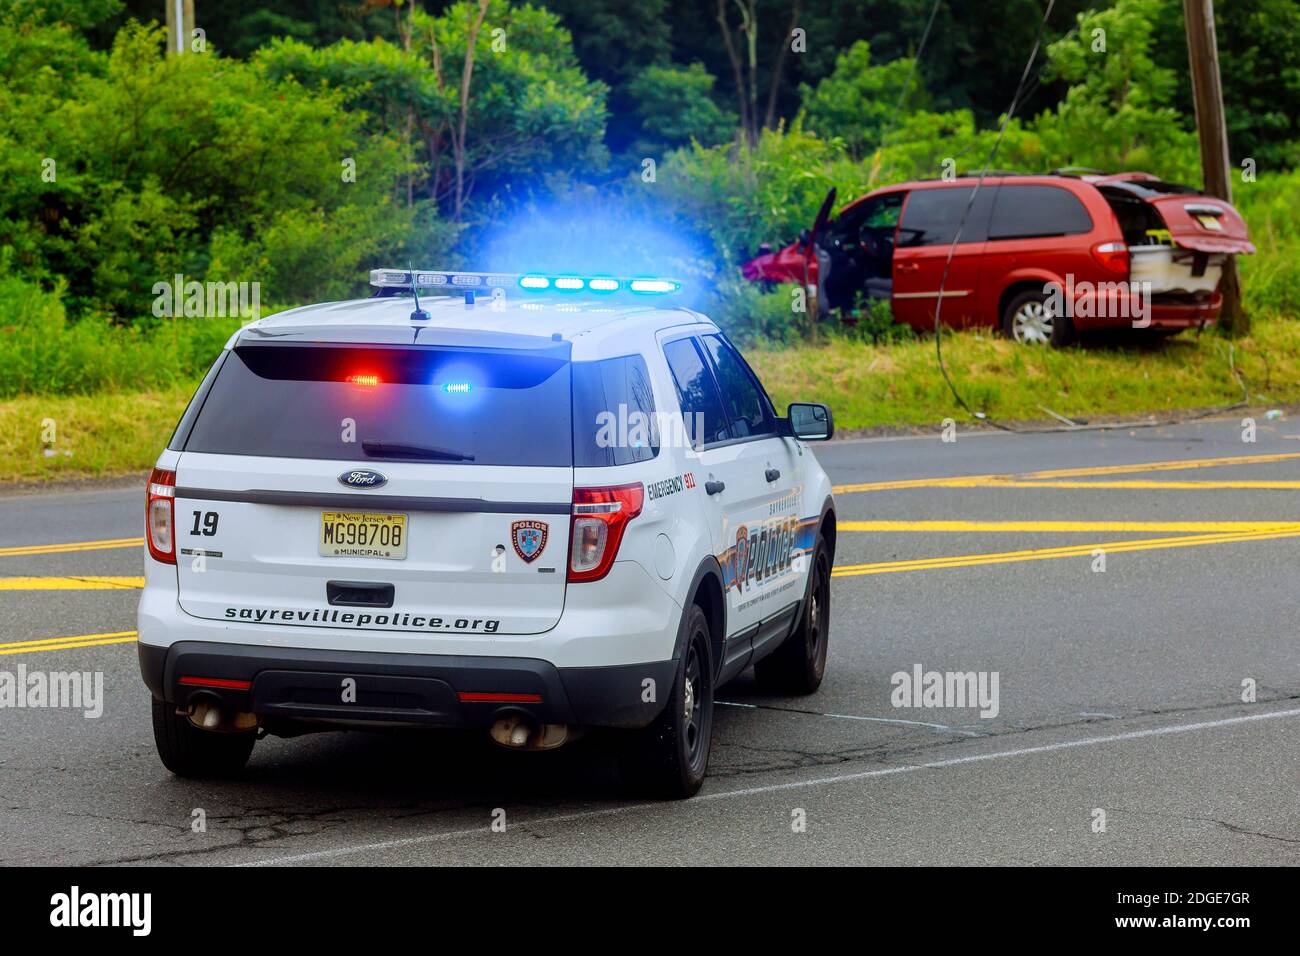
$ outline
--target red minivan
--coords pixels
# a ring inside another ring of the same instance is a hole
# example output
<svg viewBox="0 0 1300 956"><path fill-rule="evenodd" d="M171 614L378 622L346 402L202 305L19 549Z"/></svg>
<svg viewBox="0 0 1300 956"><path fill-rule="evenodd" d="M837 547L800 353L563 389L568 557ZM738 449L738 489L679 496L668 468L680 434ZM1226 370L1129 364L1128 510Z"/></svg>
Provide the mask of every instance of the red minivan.
<svg viewBox="0 0 1300 956"><path fill-rule="evenodd" d="M835 198L832 189L812 229L786 248L750 259L742 270L751 281L800 283L816 291L820 310L851 307L861 297L890 300L894 317L920 330L934 330L936 308L942 324L955 327L996 327L1019 342L1065 344L1078 332L1117 328L1147 329L1166 334L1215 322L1223 301L1218 288L1227 256L1254 252L1243 219L1229 203L1141 172L1110 175L987 175L977 190L974 177L905 183L878 189L848 204L834 220L828 217ZM966 220L955 248L952 244L964 214Z"/></svg>

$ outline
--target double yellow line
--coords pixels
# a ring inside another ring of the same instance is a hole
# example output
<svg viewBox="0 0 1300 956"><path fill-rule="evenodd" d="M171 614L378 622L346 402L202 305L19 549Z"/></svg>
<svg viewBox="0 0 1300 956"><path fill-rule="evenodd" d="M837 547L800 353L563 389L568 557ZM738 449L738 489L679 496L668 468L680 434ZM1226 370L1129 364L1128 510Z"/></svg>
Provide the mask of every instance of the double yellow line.
<svg viewBox="0 0 1300 956"><path fill-rule="evenodd" d="M834 567L832 577L840 577L953 568L1088 556L1099 550L1109 554L1285 538L1300 537L1300 526L1288 529L1181 536L1177 537L1116 541L1059 547L964 555L841 566Z"/></svg>
<svg viewBox="0 0 1300 956"><path fill-rule="evenodd" d="M1194 533L1200 534L1300 530L1300 521L1135 521L1113 520L1089 521L1073 520L844 520L837 523L838 531L880 533L1132 533L1139 532Z"/></svg>
<svg viewBox="0 0 1300 956"><path fill-rule="evenodd" d="M0 591L59 590L128 590L139 589L144 586L144 576L20 576L0 578Z"/></svg>
<svg viewBox="0 0 1300 956"><path fill-rule="evenodd" d="M136 537L69 543L19 546L0 548L0 557L13 556L24 556L136 547L143 547L143 538Z"/></svg>
<svg viewBox="0 0 1300 956"><path fill-rule="evenodd" d="M1277 490L1300 489L1300 481L1275 480L1203 481L1164 482L1141 480L1090 482L1068 482L1061 479L1173 471L1272 463L1300 459L1299 452L1212 458L1172 460L1125 465L1096 466L1037 471L1020 474L990 474L846 484L832 487L835 494L846 494L919 488L972 488L976 487L1171 490L1240 489L1248 488Z"/></svg>
<svg viewBox="0 0 1300 956"><path fill-rule="evenodd" d="M49 638L0 644L0 655L7 655L126 643L134 642L137 638L137 631L120 631L107 633Z"/></svg>

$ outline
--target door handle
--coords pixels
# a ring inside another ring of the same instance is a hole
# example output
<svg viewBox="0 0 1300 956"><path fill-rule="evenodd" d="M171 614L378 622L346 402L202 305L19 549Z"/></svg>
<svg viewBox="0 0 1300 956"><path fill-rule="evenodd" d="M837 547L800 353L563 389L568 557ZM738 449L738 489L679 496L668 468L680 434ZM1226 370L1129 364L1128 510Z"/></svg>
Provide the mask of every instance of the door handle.
<svg viewBox="0 0 1300 956"><path fill-rule="evenodd" d="M914 272L919 270L920 266L916 263L902 262L897 264L897 269L901 272Z"/></svg>
<svg viewBox="0 0 1300 956"><path fill-rule="evenodd" d="M711 496L722 492L725 488L725 483L721 481L707 480L705 486L706 494Z"/></svg>
<svg viewBox="0 0 1300 956"><path fill-rule="evenodd" d="M781 477L781 473L778 469L768 468L765 472L765 477L768 482L775 482Z"/></svg>

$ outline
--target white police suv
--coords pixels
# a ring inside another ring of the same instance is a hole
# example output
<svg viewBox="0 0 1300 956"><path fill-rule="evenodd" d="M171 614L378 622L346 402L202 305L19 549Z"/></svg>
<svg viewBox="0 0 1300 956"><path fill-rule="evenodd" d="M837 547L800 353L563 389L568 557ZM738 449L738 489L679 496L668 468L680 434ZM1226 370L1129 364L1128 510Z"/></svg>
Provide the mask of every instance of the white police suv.
<svg viewBox="0 0 1300 956"><path fill-rule="evenodd" d="M833 417L822 404L793 404L781 418L743 357L704 315L652 299L680 288L673 280L376 270L373 298L298 308L251 324L234 335L197 390L148 482L146 582L138 611L140 669L153 697L153 726L161 761L177 775L223 775L242 769L260 732L290 736L316 729L405 725L483 727L502 746L525 749L556 747L586 728L622 728L624 768L640 789L675 798L698 790L708 763L715 689L753 663L763 684L796 694L816 691L825 669L836 524L829 480L804 442L832 437Z"/></svg>

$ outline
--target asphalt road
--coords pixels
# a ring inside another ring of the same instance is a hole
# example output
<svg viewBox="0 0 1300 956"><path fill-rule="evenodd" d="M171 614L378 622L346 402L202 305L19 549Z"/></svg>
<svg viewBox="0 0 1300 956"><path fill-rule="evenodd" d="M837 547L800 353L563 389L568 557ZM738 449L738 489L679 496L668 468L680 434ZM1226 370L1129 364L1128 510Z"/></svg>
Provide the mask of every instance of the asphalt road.
<svg viewBox="0 0 1300 956"><path fill-rule="evenodd" d="M709 779L698 798L681 803L629 803L618 790L605 739L589 738L550 754L513 754L466 735L334 733L258 742L244 779L226 784L173 779L157 761L131 633L143 559L138 545L49 551L49 545L138 538L144 497L137 489L0 497L0 672L81 670L104 675L103 714L93 719L68 709L0 709L0 863L301 864L632 863L685 864L1295 864L1300 861L1300 423L1260 421L1256 443L1243 443L1239 419L1158 429L1050 435L961 434L954 444L934 438L836 442L817 451L835 483L842 529L837 557L828 676L819 694L802 699L763 696L747 674L721 691ZM891 674L921 670L997 673L997 714L983 718L976 707L894 707Z"/></svg>

